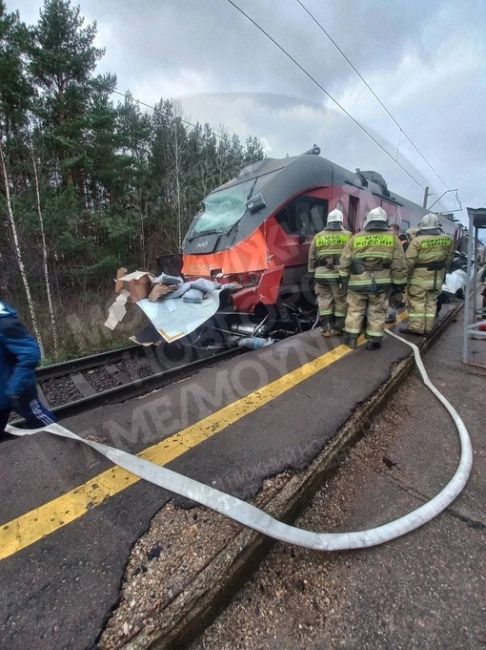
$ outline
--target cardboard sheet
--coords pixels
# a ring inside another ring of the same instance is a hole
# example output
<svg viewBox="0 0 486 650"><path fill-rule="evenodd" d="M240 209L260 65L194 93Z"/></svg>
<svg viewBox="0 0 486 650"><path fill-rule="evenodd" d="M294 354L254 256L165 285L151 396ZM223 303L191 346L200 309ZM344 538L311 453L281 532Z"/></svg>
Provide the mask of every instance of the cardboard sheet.
<svg viewBox="0 0 486 650"><path fill-rule="evenodd" d="M126 305L129 295L129 291L122 289L114 302L111 306L108 313L108 318L104 324L108 329L113 330L124 317L126 314Z"/></svg>

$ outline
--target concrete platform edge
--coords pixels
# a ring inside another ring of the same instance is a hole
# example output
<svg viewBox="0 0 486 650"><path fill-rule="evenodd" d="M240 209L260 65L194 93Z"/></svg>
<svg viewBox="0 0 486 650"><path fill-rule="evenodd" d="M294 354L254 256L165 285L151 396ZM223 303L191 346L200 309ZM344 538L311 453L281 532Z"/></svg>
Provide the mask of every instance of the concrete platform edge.
<svg viewBox="0 0 486 650"><path fill-rule="evenodd" d="M136 650L151 648L162 650L184 647L210 624L241 584L253 571L273 545L274 541L250 529L243 529L221 550L189 586L166 607L155 614L151 624L147 626L126 644L125 648ZM329 477L340 461L340 456L364 435L365 425L405 379L415 365L411 354L393 367L388 378L368 400L359 406L331 441L305 470L293 476L267 506L266 511L283 521L290 522L294 520L317 491ZM420 346L423 355L437 340L462 308L461 302L448 312L431 337Z"/></svg>

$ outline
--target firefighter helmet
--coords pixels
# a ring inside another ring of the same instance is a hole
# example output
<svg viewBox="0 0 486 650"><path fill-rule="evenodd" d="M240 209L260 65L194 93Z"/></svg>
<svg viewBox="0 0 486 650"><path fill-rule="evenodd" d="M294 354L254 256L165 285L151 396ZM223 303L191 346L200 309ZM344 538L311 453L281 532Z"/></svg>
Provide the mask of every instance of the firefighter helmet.
<svg viewBox="0 0 486 650"><path fill-rule="evenodd" d="M440 228L440 224L438 216L431 213L429 213L423 216L419 224L419 230L431 230L435 229Z"/></svg>
<svg viewBox="0 0 486 650"><path fill-rule="evenodd" d="M371 224L375 225L379 228L387 227L387 223L388 219L387 215L385 211L382 207L376 207L368 212L364 222L364 229L369 229Z"/></svg>
<svg viewBox="0 0 486 650"><path fill-rule="evenodd" d="M333 209L328 215L327 221L326 228L333 229L337 230L343 227L344 220L344 216L341 210L337 209Z"/></svg>

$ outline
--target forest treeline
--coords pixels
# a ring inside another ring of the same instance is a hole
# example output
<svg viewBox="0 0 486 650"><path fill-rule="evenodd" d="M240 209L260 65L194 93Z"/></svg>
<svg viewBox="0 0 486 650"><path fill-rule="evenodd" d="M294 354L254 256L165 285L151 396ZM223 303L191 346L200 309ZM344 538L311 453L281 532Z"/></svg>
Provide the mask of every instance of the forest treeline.
<svg viewBox="0 0 486 650"><path fill-rule="evenodd" d="M250 137L243 144L237 135L197 123L194 127L186 123L177 104L162 98L151 111L144 108L127 92L119 101L112 100L116 85L115 74L97 74L96 68L105 51L95 47L96 24L86 24L78 8L68 0L45 0L37 25L25 25L17 12L9 12L4 0L0 0L0 296L15 305L40 339L48 359L80 353L103 344L102 322L115 271L120 266L150 268L156 257L177 252L188 225L205 193L233 176L243 166L264 157L259 139Z"/></svg>

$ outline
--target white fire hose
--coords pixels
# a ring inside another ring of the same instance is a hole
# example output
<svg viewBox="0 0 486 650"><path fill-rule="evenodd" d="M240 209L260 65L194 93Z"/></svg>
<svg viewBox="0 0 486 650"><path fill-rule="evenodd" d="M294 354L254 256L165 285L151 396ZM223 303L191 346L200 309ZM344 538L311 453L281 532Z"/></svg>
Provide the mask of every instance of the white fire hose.
<svg viewBox="0 0 486 650"><path fill-rule="evenodd" d="M455 473L447 485L433 498L415 510L386 524L366 530L340 533L312 532L282 523L258 508L230 495L166 468L107 445L84 439L58 424L52 424L39 429L20 429L10 425L5 429L13 435L24 436L46 431L58 436L76 440L93 448L119 466L143 479L169 491L190 499L261 533L275 539L319 551L332 551L365 548L388 542L414 530L436 517L456 499L466 484L472 469L472 447L468 432L460 416L443 395L437 390L428 377L417 346L407 341L388 329L386 333L413 348L415 362L425 384L445 407L455 423L461 444L461 458Z"/></svg>

